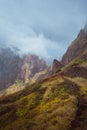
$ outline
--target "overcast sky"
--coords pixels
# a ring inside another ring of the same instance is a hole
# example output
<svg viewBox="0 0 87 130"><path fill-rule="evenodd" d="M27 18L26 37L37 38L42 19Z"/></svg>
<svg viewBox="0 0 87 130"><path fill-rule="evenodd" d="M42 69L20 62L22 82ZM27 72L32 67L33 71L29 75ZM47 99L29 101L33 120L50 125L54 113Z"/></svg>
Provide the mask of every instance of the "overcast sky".
<svg viewBox="0 0 87 130"><path fill-rule="evenodd" d="M53 59L54 58L62 59L61 58L61 57L64 53L71 42L71 41L75 39L75 38L79 32L80 29L84 27L87 21L87 0L0 0L0 45L4 45L4 43L8 44L9 45L11 44L18 47L22 50L23 53L27 53L27 52L36 54L40 56Z"/></svg>

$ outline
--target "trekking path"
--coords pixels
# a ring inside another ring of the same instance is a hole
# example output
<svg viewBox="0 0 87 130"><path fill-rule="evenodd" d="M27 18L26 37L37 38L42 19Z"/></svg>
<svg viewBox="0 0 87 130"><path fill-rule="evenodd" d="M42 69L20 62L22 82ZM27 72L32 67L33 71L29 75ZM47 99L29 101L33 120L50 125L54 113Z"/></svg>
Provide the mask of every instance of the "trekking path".
<svg viewBox="0 0 87 130"><path fill-rule="evenodd" d="M85 79L81 77L77 77L73 78L65 77L66 79L71 81L72 82L73 82L79 86L79 90L78 94L79 94L78 104L78 108L75 119L76 120L72 121L71 128L70 130L87 130L87 79Z"/></svg>

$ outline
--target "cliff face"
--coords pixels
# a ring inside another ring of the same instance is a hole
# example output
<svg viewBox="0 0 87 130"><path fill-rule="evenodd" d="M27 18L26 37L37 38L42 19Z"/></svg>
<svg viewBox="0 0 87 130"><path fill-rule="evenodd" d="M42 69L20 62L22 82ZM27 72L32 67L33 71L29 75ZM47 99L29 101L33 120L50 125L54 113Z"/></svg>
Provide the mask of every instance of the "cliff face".
<svg viewBox="0 0 87 130"><path fill-rule="evenodd" d="M27 79L28 81L32 79L36 73L43 71L48 67L45 61L45 60L39 58L38 56L34 55L28 55L21 57L19 55L16 51L16 50L9 48L1 48L0 51L0 87L1 91L3 89L5 89L13 84L18 80L25 82Z"/></svg>
<svg viewBox="0 0 87 130"><path fill-rule="evenodd" d="M52 74L55 73L60 70L63 66L63 64L62 63L55 59L54 60L52 64L50 69L51 69Z"/></svg>
<svg viewBox="0 0 87 130"><path fill-rule="evenodd" d="M67 51L63 57L62 59L62 63L66 65L67 64L77 57L85 51L87 50L87 33L86 29L82 29L84 30L81 30L77 37L72 43L69 47Z"/></svg>
<svg viewBox="0 0 87 130"><path fill-rule="evenodd" d="M1 89L5 88L9 86L15 82L15 80L20 78L19 74L20 72L20 67L22 64L22 60L16 52L16 50L12 50L9 48L2 48L4 49L0 49L0 89Z"/></svg>
<svg viewBox="0 0 87 130"><path fill-rule="evenodd" d="M26 55L23 60L23 64L22 64L21 68L20 77L23 78L21 79L25 81L25 80L33 78L35 74L44 70L47 69L48 66L47 65L45 60L39 58L38 56L34 55Z"/></svg>
<svg viewBox="0 0 87 130"><path fill-rule="evenodd" d="M78 77L82 77L87 79L87 51L85 51L85 52L80 55L80 56L73 60L71 61L73 62L71 62L63 68L61 73L66 76L68 76L72 78Z"/></svg>
<svg viewBox="0 0 87 130"><path fill-rule="evenodd" d="M44 60L39 59L39 57L33 55L29 55L25 56L22 60L22 64L20 65L21 71L20 69L19 77L22 77L25 81L30 78L30 83L28 80L27 84L27 88L25 83L23 82L18 81L4 92L2 92L0 99L0 130L19 130L21 127L21 130L54 130L87 130L87 47L87 39L86 31L82 30L75 41L74 42L69 48L64 60L63 63L68 65L63 66L59 61L55 60L54 60L52 65L50 66L52 67L47 67L47 66ZM44 78L43 77L47 79L45 79L35 83L34 82ZM59 69L60 71L61 72L55 74ZM46 78L49 74L50 76L51 77ZM35 84L30 85L31 82ZM22 89L24 89L22 91L18 91ZM18 92L16 93L13 92Z"/></svg>

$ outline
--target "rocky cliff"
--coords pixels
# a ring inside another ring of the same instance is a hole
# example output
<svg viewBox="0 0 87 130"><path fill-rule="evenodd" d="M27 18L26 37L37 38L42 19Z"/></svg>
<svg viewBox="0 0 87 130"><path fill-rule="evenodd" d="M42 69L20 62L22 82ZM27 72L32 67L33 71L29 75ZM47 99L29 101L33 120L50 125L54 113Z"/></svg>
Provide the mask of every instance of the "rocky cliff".
<svg viewBox="0 0 87 130"><path fill-rule="evenodd" d="M1 91L3 89L5 89L13 84L17 81L19 80L25 82L29 81L28 82L28 83L32 81L31 80L35 75L35 74L46 70L48 67L45 60L44 59L40 59L39 57L35 55L31 55L27 54L28 55L22 56L20 57L17 51L12 48L7 47L5 48L0 48L0 87Z"/></svg>
<svg viewBox="0 0 87 130"><path fill-rule="evenodd" d="M63 66L63 64L57 60L55 59L54 59L50 69L52 73L53 74L59 71L60 71Z"/></svg>
<svg viewBox="0 0 87 130"><path fill-rule="evenodd" d="M87 50L87 35L86 26L85 28L81 30L77 37L72 43L67 50L62 59L62 63L66 65L67 64L73 60L73 59L77 57L85 51Z"/></svg>
<svg viewBox="0 0 87 130"><path fill-rule="evenodd" d="M18 129L25 130L87 130L87 47L86 49L87 42L86 37L86 32L82 31L81 31L77 38L77 39L81 38L81 41L73 43L69 48L71 48L72 53L70 52L65 52L71 54L71 59L68 54L65 58L63 63L68 65L65 65L62 69L62 64L55 60L54 61L51 67L42 67L44 62L45 61L41 62L41 60L37 58L35 58L36 56L26 56L23 58L23 62L22 67L25 67L24 68L21 72L25 71L24 72L24 80L25 80L30 76L31 76L33 81L32 82L42 78L49 72L50 77L30 85L30 82L27 82L27 85L17 81L16 84L7 89L6 94L8 95L3 95L0 99L0 130L20 130ZM52 75L51 71L52 72L56 72L59 68L57 67L60 67L60 71L57 73ZM14 91L18 93L16 93L12 94L12 87L14 87ZM17 92L16 89L20 89L21 91ZM76 51L78 47L78 53L77 55ZM33 61L34 57L36 61L35 62ZM24 88L22 91L20 87ZM47 68L46 72L44 69ZM38 73L36 73L37 71L38 69ZM8 92L11 91L10 93ZM9 94L11 93L12 95Z"/></svg>
<svg viewBox="0 0 87 130"><path fill-rule="evenodd" d="M33 55L26 55L25 57L24 55L23 62L23 63L21 67L20 75L23 81L24 80L25 81L29 79L30 81L31 79L32 78L33 78L35 74L41 72L41 71L45 71L47 68L48 67L45 60L44 59L40 59L39 56Z"/></svg>

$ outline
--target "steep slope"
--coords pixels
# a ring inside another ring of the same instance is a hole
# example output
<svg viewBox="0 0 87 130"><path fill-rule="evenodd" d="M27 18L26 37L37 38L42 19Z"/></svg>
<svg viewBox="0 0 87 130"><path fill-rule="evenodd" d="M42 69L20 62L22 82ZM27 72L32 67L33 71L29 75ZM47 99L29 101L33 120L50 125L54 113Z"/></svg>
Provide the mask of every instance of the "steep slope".
<svg viewBox="0 0 87 130"><path fill-rule="evenodd" d="M54 74L62 69L60 68L63 68L63 64L57 60L55 59L54 59L50 69L51 73Z"/></svg>
<svg viewBox="0 0 87 130"><path fill-rule="evenodd" d="M75 119L73 120L71 124L72 124L71 130L86 130L87 128L87 51L86 51L77 58L71 61L68 65L63 68L61 73L60 74L68 77L65 78L71 81L77 85L78 87L79 85L78 98L78 108Z"/></svg>
<svg viewBox="0 0 87 130"><path fill-rule="evenodd" d="M68 76L65 78L71 81L79 86L78 97L78 107L75 119L73 120L71 124L71 129L69 130L87 130L87 26L82 30L81 30L78 36L70 46L65 54L62 59L62 63L65 64L67 64L62 70L60 73L61 75Z"/></svg>
<svg viewBox="0 0 87 130"><path fill-rule="evenodd" d="M71 50L65 58L63 63L69 65L67 65L62 68L62 64L55 60L54 61L52 66L50 67L45 71L39 67L41 71L36 72L37 65L35 69L33 67L35 63L38 64L38 62L36 61L31 62L31 67L29 66L28 61L29 63L29 58L24 57L25 59L23 72L24 76L23 80L27 81L24 83L18 82L14 84L16 88L19 87L21 91L18 92L8 96L4 96L4 94L0 99L0 130L20 130L18 129L25 130L86 130L87 128L87 47L87 36L86 31L82 30L75 41L71 46ZM48 69L48 74L52 74L52 69L54 72L54 74L50 76L50 77L35 83L34 82L37 80L39 80L43 77L47 76L47 71ZM28 78L30 75L32 78L31 82L35 84L30 85L30 81ZM31 68L31 72L27 71L30 67ZM27 67L28 69L25 68L27 62ZM11 85L10 90L13 89ZM6 91L8 94L9 89ZM55 74L56 70L58 73ZM76 53L77 49L79 51ZM15 89L15 93L16 91L18 89ZM60 67L60 72L59 69L59 65ZM52 68L51 70L50 72L50 68ZM23 90L21 90L22 87ZM70 55L71 57L68 56Z"/></svg>
<svg viewBox="0 0 87 130"><path fill-rule="evenodd" d="M83 77L72 77L66 76L62 74L56 74L42 81L36 83L19 92L9 96L5 97L4 96L0 98L0 130L9 130L13 129L14 130L18 129L25 130L40 130L44 129L49 130L86 130L87 122L87 117L86 119L87 111L87 79ZM84 58L84 55L80 56Z"/></svg>
<svg viewBox="0 0 87 130"><path fill-rule="evenodd" d="M73 59L77 57L85 51L87 50L87 33L86 29L82 29L84 30L81 30L77 37L72 43L69 47L67 51L63 57L62 59L62 63L66 65L67 64L73 60Z"/></svg>
<svg viewBox="0 0 87 130"><path fill-rule="evenodd" d="M23 62L23 63L21 67L21 72L20 73L22 80L26 81L27 80L31 80L31 79L36 73L46 70L48 66L47 65L45 60L44 59L40 59L39 56L33 55L26 55L25 57L24 55Z"/></svg>
<svg viewBox="0 0 87 130"><path fill-rule="evenodd" d="M78 77L74 78L69 78L67 79L75 83L79 86L79 91L78 95L79 93L78 103L78 107L75 119L72 121L71 126L71 130L86 130L87 128L87 79L81 77Z"/></svg>
<svg viewBox="0 0 87 130"><path fill-rule="evenodd" d="M24 81L17 80L16 82L7 88L1 91L0 92L0 97L4 95L4 96L15 93L19 91L24 89L26 87L25 83L22 82Z"/></svg>
<svg viewBox="0 0 87 130"><path fill-rule="evenodd" d="M20 79L19 72L20 74L20 67L22 64L22 60L18 54L18 51L15 49L14 48L12 49L8 47L9 48L0 48L0 90L4 89L11 85L16 81L14 80Z"/></svg>
<svg viewBox="0 0 87 130"><path fill-rule="evenodd" d="M44 79L48 77L49 77L48 70L43 70L45 71L41 71L35 74L33 78L31 79L30 84L31 84Z"/></svg>
<svg viewBox="0 0 87 130"><path fill-rule="evenodd" d="M24 90L9 96L0 98L0 130L19 130L17 129L26 130L68 130L70 129L72 120L74 120L77 109L77 103L78 103L76 94L78 91L78 86L67 79L58 75L55 75L51 77L40 82L36 83L29 87L25 89Z"/></svg>
<svg viewBox="0 0 87 130"><path fill-rule="evenodd" d="M21 68L20 71L19 75L20 79L21 80L17 79L16 80L12 85L11 85L7 88L0 91L0 96L5 95L3 96L8 95L14 93L23 89L25 88L23 87L26 87L36 82L44 79L51 76L51 75L56 73L60 71L63 67L63 66L60 62L55 59L52 64L52 65L48 67L46 64L46 63L43 59L39 59L39 57L34 55L26 55L23 60L23 62L20 67Z"/></svg>
<svg viewBox="0 0 87 130"><path fill-rule="evenodd" d="M48 67L45 60L44 59L40 59L38 56L34 55L26 54L28 55L22 56L20 57L16 49L8 47L6 48L0 48L0 93L2 92L3 94L3 90L8 89L6 88L10 87L12 91L12 86L15 86L12 84L14 84L19 80L21 81L19 82L24 82L24 83L28 82L32 83L32 81L31 81L33 77L34 77L36 73L42 73L42 72L47 70ZM40 76L43 78L43 75ZM19 87L18 90L20 90ZM14 91L14 88L13 89Z"/></svg>
<svg viewBox="0 0 87 130"><path fill-rule="evenodd" d="M87 78L87 51L86 51L77 58L73 60L67 65L63 68L61 74L63 74L70 77L82 77Z"/></svg>

